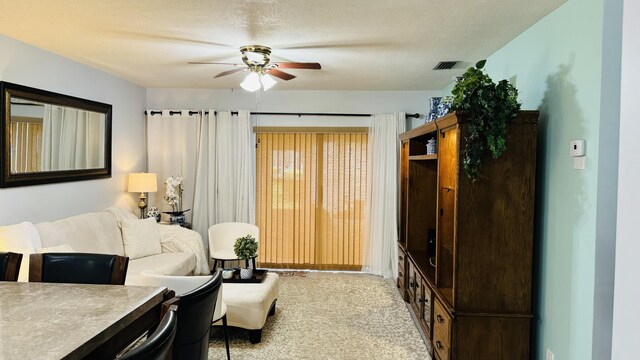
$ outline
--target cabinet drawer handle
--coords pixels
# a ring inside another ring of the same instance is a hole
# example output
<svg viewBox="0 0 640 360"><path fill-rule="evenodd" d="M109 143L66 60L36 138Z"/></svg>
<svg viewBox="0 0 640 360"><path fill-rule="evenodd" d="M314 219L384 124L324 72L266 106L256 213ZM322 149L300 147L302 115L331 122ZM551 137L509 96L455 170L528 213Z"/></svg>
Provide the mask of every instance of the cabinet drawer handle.
<svg viewBox="0 0 640 360"><path fill-rule="evenodd" d="M399 274L399 277L403 277L405 275L401 272L397 273Z"/></svg>
<svg viewBox="0 0 640 360"><path fill-rule="evenodd" d="M401 256L399 256L399 260L402 261L405 259Z"/></svg>
<svg viewBox="0 0 640 360"><path fill-rule="evenodd" d="M436 341L436 346L437 350L442 350L443 348L443 346L441 342L440 341Z"/></svg>
<svg viewBox="0 0 640 360"><path fill-rule="evenodd" d="M436 318L439 324L440 322L441 324L444 323L444 318L440 315L438 314L436 317Z"/></svg>
<svg viewBox="0 0 640 360"><path fill-rule="evenodd" d="M419 289L420 287L419 283L416 283L416 289Z"/></svg>

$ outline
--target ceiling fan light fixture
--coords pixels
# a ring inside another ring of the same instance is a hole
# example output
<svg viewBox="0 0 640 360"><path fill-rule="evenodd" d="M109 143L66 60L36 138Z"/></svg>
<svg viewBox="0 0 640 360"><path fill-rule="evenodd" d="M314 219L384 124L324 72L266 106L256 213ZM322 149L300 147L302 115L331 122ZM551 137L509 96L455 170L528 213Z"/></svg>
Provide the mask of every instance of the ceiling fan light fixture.
<svg viewBox="0 0 640 360"><path fill-rule="evenodd" d="M262 74L260 79L264 90L265 91L269 90L272 87L277 84L277 81L271 76L267 74Z"/></svg>
<svg viewBox="0 0 640 360"><path fill-rule="evenodd" d="M188 62L193 64L233 65L236 69L224 71L216 75L214 78L218 78L249 70L249 74L240 85L246 91L254 92L262 88L267 91L277 83L276 78L286 81L296 78L296 76L278 69L280 67L286 69L304 69L319 70L322 68L320 64L315 62L289 62L291 61L270 63L271 48L263 45L247 45L240 48L244 65L232 63L206 62Z"/></svg>
<svg viewBox="0 0 640 360"><path fill-rule="evenodd" d="M243 89L250 92L254 92L260 89L261 86L260 77L258 73L252 71L247 76L244 81L240 84Z"/></svg>
<svg viewBox="0 0 640 360"><path fill-rule="evenodd" d="M247 52L246 55L247 59L255 63L263 63L264 61L264 55L260 53L254 52Z"/></svg>

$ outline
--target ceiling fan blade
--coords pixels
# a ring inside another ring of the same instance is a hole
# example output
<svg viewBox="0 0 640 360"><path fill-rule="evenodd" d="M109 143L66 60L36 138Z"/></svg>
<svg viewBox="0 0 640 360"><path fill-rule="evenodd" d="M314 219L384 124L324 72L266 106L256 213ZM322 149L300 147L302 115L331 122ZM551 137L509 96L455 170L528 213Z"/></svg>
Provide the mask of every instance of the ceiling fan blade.
<svg viewBox="0 0 640 360"><path fill-rule="evenodd" d="M214 78L217 78L233 74L239 72L245 71L247 69L243 68L236 68L234 69L222 72L216 75Z"/></svg>
<svg viewBox="0 0 640 360"><path fill-rule="evenodd" d="M188 64L206 64L211 65L209 64L218 65L226 65L233 66L242 67L246 66L244 64L228 63L215 62L207 61L189 61Z"/></svg>
<svg viewBox="0 0 640 360"><path fill-rule="evenodd" d="M267 70L268 74L279 78L283 80L290 80L294 78L295 78L295 76L281 71L276 68L271 68L273 69Z"/></svg>
<svg viewBox="0 0 640 360"><path fill-rule="evenodd" d="M318 63L312 62L275 62L276 65L280 68L302 69L313 69L320 70L322 66Z"/></svg>

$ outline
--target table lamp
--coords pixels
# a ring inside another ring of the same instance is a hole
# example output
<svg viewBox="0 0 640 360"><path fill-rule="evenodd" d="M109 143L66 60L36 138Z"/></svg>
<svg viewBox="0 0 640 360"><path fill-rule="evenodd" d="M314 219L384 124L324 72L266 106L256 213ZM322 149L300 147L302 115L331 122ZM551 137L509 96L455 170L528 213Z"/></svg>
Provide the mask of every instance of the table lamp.
<svg viewBox="0 0 640 360"><path fill-rule="evenodd" d="M140 197L139 195L140 202L138 206L141 212L141 218L145 219L145 210L147 206L145 194L147 192L157 192L157 178L155 173L130 173L128 180L128 192L140 192Z"/></svg>

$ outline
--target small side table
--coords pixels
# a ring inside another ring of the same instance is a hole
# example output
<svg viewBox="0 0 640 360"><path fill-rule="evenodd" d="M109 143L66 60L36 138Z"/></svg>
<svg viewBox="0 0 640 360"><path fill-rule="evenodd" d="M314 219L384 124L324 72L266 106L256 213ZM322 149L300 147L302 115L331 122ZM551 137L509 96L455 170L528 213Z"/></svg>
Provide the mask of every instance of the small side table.
<svg viewBox="0 0 640 360"><path fill-rule="evenodd" d="M192 229L192 225L190 222L176 223L172 223L164 221L160 221L159 224L162 225L178 225L184 228L191 229Z"/></svg>
<svg viewBox="0 0 640 360"><path fill-rule="evenodd" d="M241 261L241 260L237 258L223 259L215 258L211 258L214 260L214 264L212 274L217 270L217 262L220 261L224 270L224 265L226 261ZM251 263L252 265L253 263L253 269L257 269L256 264L256 257L249 259L245 260L245 265L248 269Z"/></svg>

